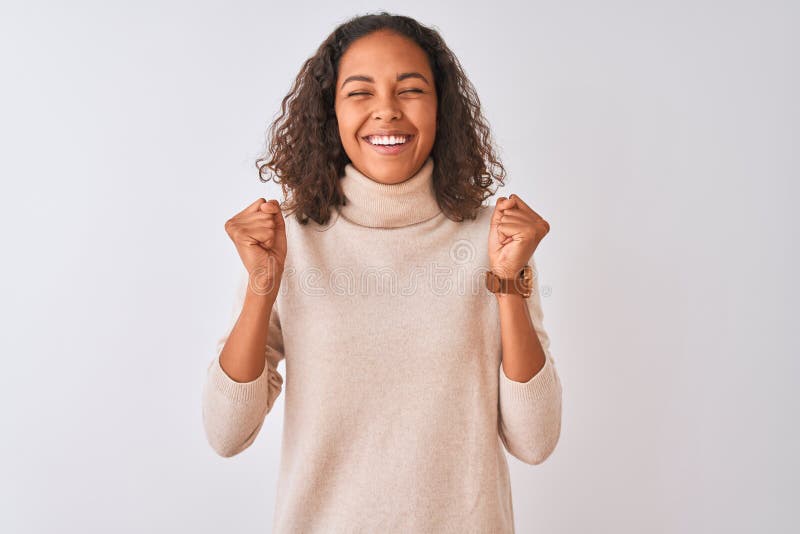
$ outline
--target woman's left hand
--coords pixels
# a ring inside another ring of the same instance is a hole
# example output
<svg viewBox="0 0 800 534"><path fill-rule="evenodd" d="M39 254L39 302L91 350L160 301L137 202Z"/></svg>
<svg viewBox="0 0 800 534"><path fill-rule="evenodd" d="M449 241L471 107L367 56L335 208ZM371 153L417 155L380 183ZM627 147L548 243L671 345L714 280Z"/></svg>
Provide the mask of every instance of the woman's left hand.
<svg viewBox="0 0 800 534"><path fill-rule="evenodd" d="M514 278L523 267L528 264L539 243L550 230L550 224L531 208L517 195L513 194L508 198L502 197L498 198L491 220L491 226L489 234L488 253L491 270L502 278Z"/></svg>

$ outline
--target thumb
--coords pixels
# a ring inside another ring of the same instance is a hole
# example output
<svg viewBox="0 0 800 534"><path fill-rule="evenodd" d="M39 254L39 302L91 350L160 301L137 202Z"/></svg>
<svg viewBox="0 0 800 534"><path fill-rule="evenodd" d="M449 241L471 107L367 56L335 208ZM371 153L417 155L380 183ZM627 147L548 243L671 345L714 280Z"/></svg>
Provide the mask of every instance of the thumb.
<svg viewBox="0 0 800 534"><path fill-rule="evenodd" d="M277 208L276 212L277 216L273 218L276 223L276 226L281 229L285 228L285 222L282 210L280 206L280 201L273 199L269 201L273 203Z"/></svg>
<svg viewBox="0 0 800 534"><path fill-rule="evenodd" d="M260 210L262 205L266 202L263 197L259 197L259 198L249 205L243 210L239 213L243 214L256 213Z"/></svg>
<svg viewBox="0 0 800 534"><path fill-rule="evenodd" d="M500 219L503 214L503 210L507 209L514 205L514 200L503 197L499 197L496 203L491 220L491 225L496 225L500 223Z"/></svg>
<svg viewBox="0 0 800 534"><path fill-rule="evenodd" d="M282 229L285 227L285 222L279 201L275 199L270 200L265 202L259 206L261 210L266 213L269 213L277 215L273 219L275 222L277 228Z"/></svg>

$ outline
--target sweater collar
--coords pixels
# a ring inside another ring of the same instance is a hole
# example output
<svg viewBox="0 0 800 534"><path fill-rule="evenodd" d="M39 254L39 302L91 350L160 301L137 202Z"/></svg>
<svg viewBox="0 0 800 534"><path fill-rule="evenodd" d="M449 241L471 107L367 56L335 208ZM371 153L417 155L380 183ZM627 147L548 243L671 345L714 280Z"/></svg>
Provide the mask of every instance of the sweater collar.
<svg viewBox="0 0 800 534"><path fill-rule="evenodd" d="M434 159L430 155L414 175L402 182L394 184L384 184L373 180L355 168L352 162L346 164L340 183L347 203L338 207L342 216L359 225L377 228L393 228L406 226L430 219L442 211L437 201L433 181Z"/></svg>

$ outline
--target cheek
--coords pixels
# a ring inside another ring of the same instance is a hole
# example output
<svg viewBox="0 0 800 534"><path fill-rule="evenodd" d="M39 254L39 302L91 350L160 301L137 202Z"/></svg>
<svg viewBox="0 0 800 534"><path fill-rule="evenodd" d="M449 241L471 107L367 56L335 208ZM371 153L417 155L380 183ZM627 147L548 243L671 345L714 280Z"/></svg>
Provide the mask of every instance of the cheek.
<svg viewBox="0 0 800 534"><path fill-rule="evenodd" d="M352 112L349 111L346 106L339 104L334 105L334 110L339 129L343 132L348 130L352 121Z"/></svg>
<svg viewBox="0 0 800 534"><path fill-rule="evenodd" d="M350 122L341 119L337 119L338 125L339 134L340 138L343 143L353 143L357 131Z"/></svg>
<svg viewBox="0 0 800 534"><path fill-rule="evenodd" d="M426 116L424 124L422 128L431 143L436 134L436 119L435 112L432 112Z"/></svg>
<svg viewBox="0 0 800 534"><path fill-rule="evenodd" d="M342 137L354 138L358 132L359 124L358 118L351 113L344 112L337 116L337 120L339 127L340 133Z"/></svg>
<svg viewBox="0 0 800 534"><path fill-rule="evenodd" d="M416 122L420 130L429 136L435 135L437 109L436 105L425 105L416 110Z"/></svg>

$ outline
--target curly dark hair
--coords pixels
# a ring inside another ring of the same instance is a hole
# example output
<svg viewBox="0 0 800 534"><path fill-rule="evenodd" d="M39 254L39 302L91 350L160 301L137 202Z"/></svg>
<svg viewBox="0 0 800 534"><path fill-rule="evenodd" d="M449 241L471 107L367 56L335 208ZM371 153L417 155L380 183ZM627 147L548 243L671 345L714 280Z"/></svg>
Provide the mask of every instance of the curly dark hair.
<svg viewBox="0 0 800 534"><path fill-rule="evenodd" d="M411 39L426 52L434 75L438 104L435 140L430 154L435 162L433 180L437 201L444 214L452 220L474 219L484 200L497 192L489 190L495 180L502 186L506 171L495 152L491 131L482 113L479 97L456 57L436 30L422 25L412 18L383 12L353 17L337 27L303 65L289 93L283 98L280 114L269 128L267 153L256 160L260 181L280 183L285 199L281 207L295 213L300 224L306 224L309 218L324 226L329 221L331 208L346 203L339 181L350 159L342 146L334 106L339 60L353 41L378 30L388 29Z"/></svg>

